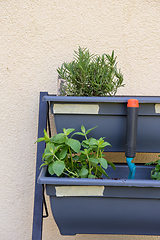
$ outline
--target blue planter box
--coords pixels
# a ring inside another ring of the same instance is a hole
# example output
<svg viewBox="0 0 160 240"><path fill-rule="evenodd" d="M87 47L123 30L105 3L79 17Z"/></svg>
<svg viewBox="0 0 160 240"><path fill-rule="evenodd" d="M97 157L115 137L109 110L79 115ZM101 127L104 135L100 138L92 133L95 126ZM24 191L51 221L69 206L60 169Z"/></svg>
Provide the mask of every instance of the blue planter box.
<svg viewBox="0 0 160 240"><path fill-rule="evenodd" d="M89 234L134 234L143 235L147 234L152 235L160 235L160 230L159 225L160 217L158 209L160 208L160 182L151 180L150 177L150 172L153 167L143 166L138 166L134 180L128 180L128 167L125 165L117 165L115 172L111 167L107 169L108 176L115 178L115 177L123 179L106 179L104 175L104 179L75 179L52 177L48 174L47 168L43 168L37 183L46 184L46 192L48 196L49 194L52 213L62 235ZM101 188L97 192L97 186ZM73 188L70 192L69 188Z"/></svg>
<svg viewBox="0 0 160 240"><path fill-rule="evenodd" d="M107 173L112 179L78 179L60 178L48 175L47 168L43 168L37 182L41 184L46 184L46 191L50 198L52 213L62 235L73 235L81 233L86 234L127 234L160 235L160 230L159 225L160 217L158 209L160 209L160 181L153 181L150 177L150 173L153 166L147 166L137 165L136 175L134 180L128 180L128 167L124 164L120 164L116 166L116 172L111 168L107 168ZM126 124L126 106L128 98L135 98L139 100L140 105L138 119L137 146L137 152L160 152L160 97L88 97L67 97L45 96L44 100L50 102L51 111L54 115L57 132L62 132L62 128L75 128L78 132L82 123L87 129L98 125L98 127L91 132L90 136L97 138L106 136L106 140L112 144L112 148L107 148L106 151L120 152L124 152L125 146ZM89 109L89 115L85 112Z"/></svg>
<svg viewBox="0 0 160 240"><path fill-rule="evenodd" d="M88 129L92 127L99 126L93 131L91 131L89 136L94 136L95 138L106 137L106 140L112 144L112 148L106 148L106 151L113 152L125 152L125 147L126 125L127 103L128 99L135 98L139 100L138 126L137 137L137 152L160 152L160 97L77 97L45 96L44 100L49 102L50 104L51 111L54 115L55 122L57 133L63 132L63 128L75 128L77 132L80 130L80 126L83 125Z"/></svg>

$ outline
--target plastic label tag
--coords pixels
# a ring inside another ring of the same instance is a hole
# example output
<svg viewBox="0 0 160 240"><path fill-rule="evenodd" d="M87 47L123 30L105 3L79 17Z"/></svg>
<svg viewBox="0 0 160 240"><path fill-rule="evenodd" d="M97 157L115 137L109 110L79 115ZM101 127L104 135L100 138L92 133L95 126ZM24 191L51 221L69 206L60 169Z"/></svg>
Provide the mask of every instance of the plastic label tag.
<svg viewBox="0 0 160 240"><path fill-rule="evenodd" d="M104 186L58 186L60 187L55 187L56 191L56 196L58 197L75 196L103 196L104 188Z"/></svg>
<svg viewBox="0 0 160 240"><path fill-rule="evenodd" d="M59 113L64 114L64 113L73 114L98 114L99 110L99 105L95 104L54 104L53 108L53 112L55 113Z"/></svg>
<svg viewBox="0 0 160 240"><path fill-rule="evenodd" d="M160 104L155 104L155 111L156 113L160 113Z"/></svg>

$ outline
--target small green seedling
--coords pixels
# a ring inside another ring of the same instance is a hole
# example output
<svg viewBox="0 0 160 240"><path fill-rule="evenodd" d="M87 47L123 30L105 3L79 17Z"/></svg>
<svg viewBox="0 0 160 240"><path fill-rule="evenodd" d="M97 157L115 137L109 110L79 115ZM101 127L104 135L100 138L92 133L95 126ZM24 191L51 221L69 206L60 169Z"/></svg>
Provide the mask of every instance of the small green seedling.
<svg viewBox="0 0 160 240"><path fill-rule="evenodd" d="M96 127L86 130L82 124L81 128L81 132L75 132L74 133L75 129L71 128L66 129L64 128L62 133L57 134L50 138L44 129L44 137L38 139L37 142L45 141L46 145L44 152L42 157L44 162L41 166L48 166L48 170L51 175L57 175L58 177L62 177L67 176L71 178L100 178L104 175L109 178L109 177L105 170L106 170L109 164L115 171L115 165L104 158L103 150L107 146L112 146L107 142L103 140L105 139L101 137L100 139L90 138L87 137L88 133ZM80 135L84 137L84 140L81 142L75 138L76 135Z"/></svg>
<svg viewBox="0 0 160 240"><path fill-rule="evenodd" d="M153 162L152 160L151 162L144 164L147 165L156 164L155 168L151 171L151 176L153 180L160 180L160 159L157 159L157 160ZM159 156L160 158L160 155Z"/></svg>

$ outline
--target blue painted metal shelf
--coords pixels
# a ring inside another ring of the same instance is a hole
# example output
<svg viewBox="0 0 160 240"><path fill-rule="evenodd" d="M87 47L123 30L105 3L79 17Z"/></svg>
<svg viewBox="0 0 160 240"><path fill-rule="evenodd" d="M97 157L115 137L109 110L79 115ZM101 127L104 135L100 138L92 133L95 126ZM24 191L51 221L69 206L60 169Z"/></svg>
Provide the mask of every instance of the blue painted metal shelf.
<svg viewBox="0 0 160 240"><path fill-rule="evenodd" d="M160 219L158 209L160 209L160 182L151 180L150 175L150 171L152 167L138 165L135 180L121 179L124 176L128 177L128 168L124 165L117 165L117 172L113 172L112 169L109 169L110 176L114 178L118 176L118 180L110 179L97 180L89 179L66 179L49 176L47 169L43 167L42 172L39 168L42 162L42 155L46 145L42 142L37 144L37 159L36 168L35 191L32 240L42 240L43 209L47 210L43 195L44 195L44 183L51 198L51 207L54 215L58 216L57 220L61 234L65 235L69 234L73 235L79 233L128 234L160 235L159 224ZM90 114L88 119L87 114L59 113L54 113L54 117L56 126L57 133L62 132L62 128L75 128L77 132L83 124L87 129L99 125L94 131L94 138L106 137L106 140L112 144L112 148L104 150L111 152L124 152L125 148L126 124L126 104L129 98L134 98L138 99L140 104L138 116L137 152L151 152L160 153L160 97L126 96L118 97L65 97L50 95L46 92L42 92L40 95L39 114L38 137L42 137L44 128L50 125L49 116L49 106L53 114L54 104L98 104L99 110L97 114ZM75 197L67 198L57 198L55 187L64 185L69 186L91 185L104 186L105 190L102 198L95 197L93 198L79 198ZM97 220L92 219L92 224L88 225L88 216L85 220L83 214L83 201L86 206L85 211L89 214L88 210L93 208L98 205L96 214L101 213ZM68 205L68 212L64 206ZM69 222L67 219L71 214ZM116 214L112 217L113 212ZM98 198L100 202L97 204ZM105 216L108 214L107 220ZM82 222L80 218L84 218ZM94 229L90 227L93 225ZM69 208L73 208L73 211Z"/></svg>

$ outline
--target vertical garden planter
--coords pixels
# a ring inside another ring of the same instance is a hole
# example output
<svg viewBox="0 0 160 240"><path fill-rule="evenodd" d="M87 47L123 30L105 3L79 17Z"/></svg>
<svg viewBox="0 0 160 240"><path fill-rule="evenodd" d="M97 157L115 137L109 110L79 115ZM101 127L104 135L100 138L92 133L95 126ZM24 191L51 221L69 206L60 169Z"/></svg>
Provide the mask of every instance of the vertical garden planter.
<svg viewBox="0 0 160 240"><path fill-rule="evenodd" d="M115 172L111 167L107 169L107 174L112 178L94 179L73 179L50 176L46 167L43 168L38 179L38 184L46 184L46 192L50 197L52 213L62 235L89 234L127 234L160 235L160 230L159 225L160 217L158 209L160 209L160 181L155 181L151 180L150 173L153 166L147 166L137 165L136 175L134 180L127 179L129 171L127 165L123 164L117 164ZM61 133L63 128L75 128L77 132L83 124L87 129L97 126L89 135L96 138L105 137L108 142L111 143L112 147L104 150L111 152L125 152L126 122L126 108L128 98L134 98L138 99L140 104L138 118L137 147L137 152L160 152L160 97L64 97L47 95L42 99L48 102L50 106L51 112L54 116L57 133Z"/></svg>

